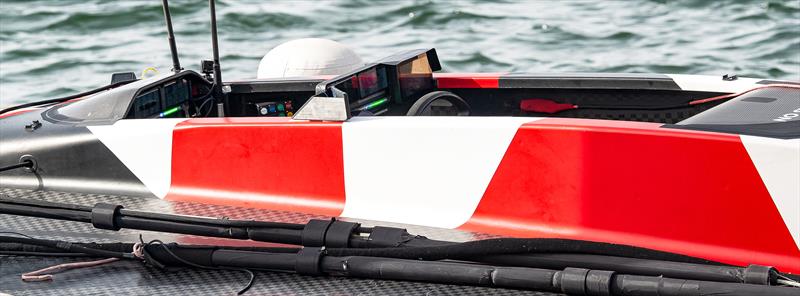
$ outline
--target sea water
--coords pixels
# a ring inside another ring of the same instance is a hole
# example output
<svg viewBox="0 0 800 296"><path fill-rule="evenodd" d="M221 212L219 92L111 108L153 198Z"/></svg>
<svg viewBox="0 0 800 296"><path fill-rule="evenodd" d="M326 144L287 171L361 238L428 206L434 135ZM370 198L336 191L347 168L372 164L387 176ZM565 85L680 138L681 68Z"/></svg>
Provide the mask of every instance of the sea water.
<svg viewBox="0 0 800 296"><path fill-rule="evenodd" d="M800 80L800 0L770 1L717 1L695 0L653 1L412 1L255 1L217 0L223 78L227 81L255 77L260 58L272 47L291 39L309 37L329 38L349 45L367 61L407 49L435 47L447 72L646 72L719 75L728 74L765 78ZM22 1L0 0L0 106L67 95L107 84L113 72L135 71L138 76L147 67L155 67L162 72L169 71L171 65L161 2L156 0L140 1ZM201 59L211 59L209 17L207 0L171 0L170 4L181 62L185 68L197 70Z"/></svg>

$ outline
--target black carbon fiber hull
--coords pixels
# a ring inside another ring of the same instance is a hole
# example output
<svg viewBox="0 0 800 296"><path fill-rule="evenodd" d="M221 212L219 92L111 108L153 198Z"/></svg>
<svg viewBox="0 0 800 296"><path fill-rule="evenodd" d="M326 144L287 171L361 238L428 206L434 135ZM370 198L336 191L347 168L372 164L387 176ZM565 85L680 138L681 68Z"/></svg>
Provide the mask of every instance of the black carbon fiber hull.
<svg viewBox="0 0 800 296"><path fill-rule="evenodd" d="M86 258L71 258L0 256L0 292L16 295L233 295L247 282L248 276L243 272L187 269L167 271L145 266L139 263L126 261L56 274L53 281L28 283L21 281L20 274L61 263L86 261ZM315 277L273 272L257 272L254 287L245 295L484 295L488 294L505 295L558 295L550 293L424 283L328 277ZM305 222L309 219L320 217L296 213L164 201L156 199L123 196L0 189L0 194L10 196L89 205L102 201L120 203L131 209L195 215L290 222ZM0 215L0 231L19 232L39 238L102 242L136 242L140 232L146 240L155 239L190 244L217 244L242 245L246 242L142 231L122 230L117 232L94 229L90 224L4 215ZM409 231L436 239L460 241L490 237L489 235L444 229L404 225ZM357 221L367 225L374 225L375 221Z"/></svg>

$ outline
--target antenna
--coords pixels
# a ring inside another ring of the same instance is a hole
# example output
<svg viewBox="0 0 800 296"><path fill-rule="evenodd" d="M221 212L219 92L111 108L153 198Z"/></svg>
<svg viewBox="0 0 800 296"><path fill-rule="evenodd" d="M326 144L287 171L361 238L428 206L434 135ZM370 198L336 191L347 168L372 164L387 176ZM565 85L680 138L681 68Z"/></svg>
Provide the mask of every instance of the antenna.
<svg viewBox="0 0 800 296"><path fill-rule="evenodd" d="M209 0L210 11L211 21L211 27L213 59L214 63L213 67L214 73L214 86L217 92L220 96L222 93L221 89L222 87L221 71L219 57L219 51L217 29L216 17L215 6L215 0Z"/></svg>
<svg viewBox="0 0 800 296"><path fill-rule="evenodd" d="M172 24L170 12L168 4L168 0L162 0L162 5L167 25L168 37L170 48L173 65L172 72L178 72L182 70L180 66L176 45Z"/></svg>

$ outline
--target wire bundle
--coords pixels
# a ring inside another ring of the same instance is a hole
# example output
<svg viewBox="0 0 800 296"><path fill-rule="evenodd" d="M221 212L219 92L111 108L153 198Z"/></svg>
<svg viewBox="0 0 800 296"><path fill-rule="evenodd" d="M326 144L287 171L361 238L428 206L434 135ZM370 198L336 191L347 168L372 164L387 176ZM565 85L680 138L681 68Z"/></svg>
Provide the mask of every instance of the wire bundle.
<svg viewBox="0 0 800 296"><path fill-rule="evenodd" d="M298 245L303 248L252 248L185 245L158 241L140 242L143 256L134 256L135 246L130 243L100 244L45 240L28 237L0 236L0 255L89 256L138 260L158 267L179 266L196 268L246 271L251 277L241 294L251 286L255 275L250 270L265 270L291 272L307 275L326 275L381 279L402 280L521 289L564 293L572 295L702 295L718 293L722 295L798 295L796 276L781 273L770 267L755 265L745 267L731 266L699 258L631 246L578 240L530 238L499 238L459 243L433 240L410 234L404 229L388 227L362 227L357 223L334 220L312 220L305 224L219 219L145 212L125 209L120 205L99 203L92 207L32 200L0 198L0 213L91 223L97 228L112 230L124 228Z"/></svg>

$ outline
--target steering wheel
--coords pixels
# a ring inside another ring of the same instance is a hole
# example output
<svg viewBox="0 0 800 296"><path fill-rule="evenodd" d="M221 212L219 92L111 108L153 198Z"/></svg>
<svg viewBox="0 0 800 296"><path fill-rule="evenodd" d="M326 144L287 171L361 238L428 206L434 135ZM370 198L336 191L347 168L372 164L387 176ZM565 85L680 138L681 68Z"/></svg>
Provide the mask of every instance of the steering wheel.
<svg viewBox="0 0 800 296"><path fill-rule="evenodd" d="M469 116L471 111L470 106L462 98L455 94L447 91L433 91L422 96L411 106L406 115L409 116L436 116L436 114L430 114L434 111L432 107L442 107L447 108L452 107L458 110L456 114L458 116ZM437 106L437 104L442 101L450 104L443 106Z"/></svg>

